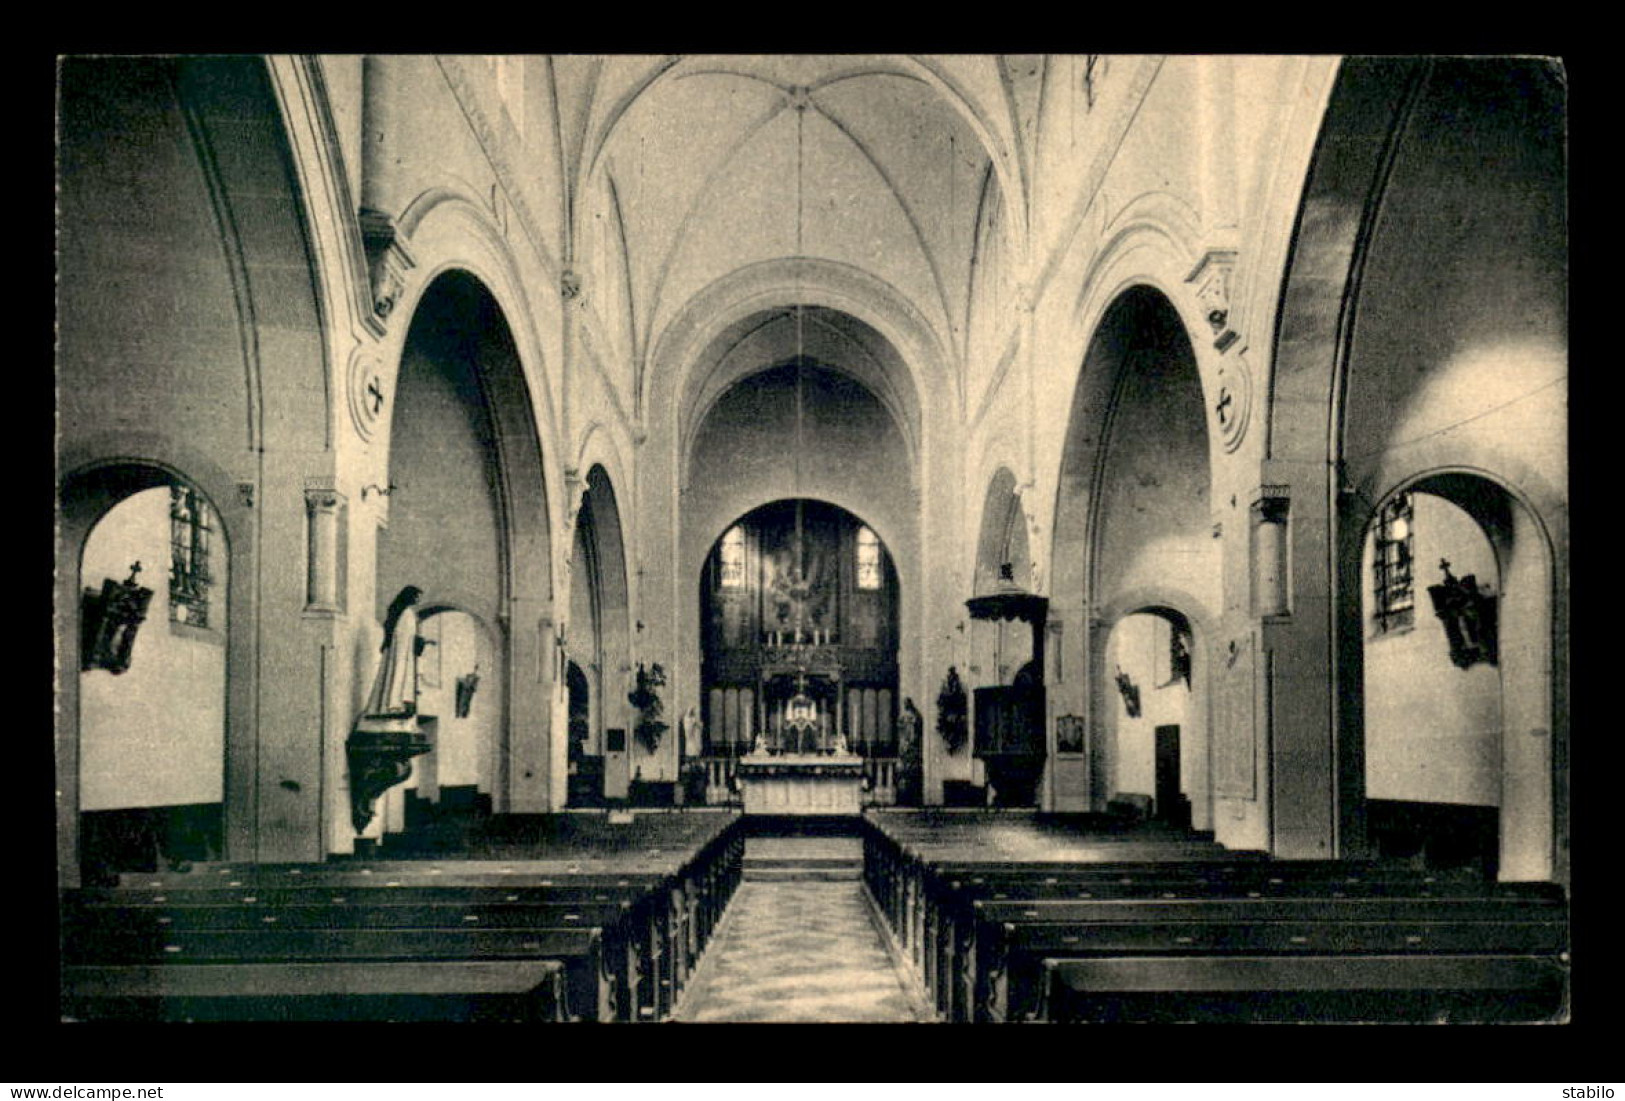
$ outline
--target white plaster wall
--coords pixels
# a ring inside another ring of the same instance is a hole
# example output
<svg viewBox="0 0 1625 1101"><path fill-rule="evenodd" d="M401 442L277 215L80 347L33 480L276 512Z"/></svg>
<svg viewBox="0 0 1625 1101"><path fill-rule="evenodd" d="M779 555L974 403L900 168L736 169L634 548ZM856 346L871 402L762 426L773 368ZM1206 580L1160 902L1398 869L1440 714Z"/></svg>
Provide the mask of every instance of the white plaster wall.
<svg viewBox="0 0 1625 1101"><path fill-rule="evenodd" d="M1169 644L1167 620L1149 614L1134 614L1121 619L1113 630L1108 644L1107 669L1110 676L1120 668L1140 690L1141 715L1130 716L1114 682L1108 684L1108 715L1115 744L1114 775L1109 791L1155 796L1155 728L1161 725L1180 726L1182 790L1191 791L1193 776L1191 768L1193 749L1199 743L1190 722L1190 689L1181 678L1168 683L1166 649Z"/></svg>
<svg viewBox="0 0 1625 1101"><path fill-rule="evenodd" d="M1462 670L1450 662L1445 627L1434 613L1426 588L1443 580L1438 560L1446 557L1456 578L1474 574L1481 589L1499 595L1501 587L1492 546L1475 521L1457 506L1433 494L1413 494L1415 610L1413 626L1386 634L1376 633L1374 619L1374 533L1368 534L1363 561L1365 654L1364 677L1367 795L1372 799L1499 806L1501 782L1501 675L1498 666L1481 663Z"/></svg>
<svg viewBox="0 0 1625 1101"><path fill-rule="evenodd" d="M81 672L81 809L85 811L222 802L224 755L226 553L217 540L210 564L214 579L208 632L171 628L168 605L169 539L169 491L167 487L141 491L115 506L93 530L83 553L84 585L99 590L104 577L124 581L134 560L143 564L137 581L154 591L146 620L139 628L128 671L117 675L102 669Z"/></svg>

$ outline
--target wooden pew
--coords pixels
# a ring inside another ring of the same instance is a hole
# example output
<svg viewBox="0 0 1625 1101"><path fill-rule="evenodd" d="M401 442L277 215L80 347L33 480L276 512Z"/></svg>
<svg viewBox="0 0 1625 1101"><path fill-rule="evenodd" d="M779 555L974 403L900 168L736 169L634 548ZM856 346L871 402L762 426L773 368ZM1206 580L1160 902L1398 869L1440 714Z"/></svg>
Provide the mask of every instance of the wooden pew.
<svg viewBox="0 0 1625 1101"><path fill-rule="evenodd" d="M597 929L509 929L505 930L353 929L158 930L132 927L65 940L65 991L69 1001L88 995L76 982L109 982L107 967L184 968L245 964L326 966L360 964L409 963L414 965L504 961L509 963L552 962L563 965L566 1017L585 1020L610 1020L613 1003L610 982L603 965L602 933ZM230 972L199 972L201 983L211 974L223 981ZM236 992L215 987L209 996L223 997Z"/></svg>
<svg viewBox="0 0 1625 1101"><path fill-rule="evenodd" d="M1041 904L1042 919L999 920L1006 915L995 906L978 925L971 954L975 973L961 978L973 998L972 1020L995 1021L1031 1019L1041 995L1043 960L1134 954L1175 955L1316 955L1420 957L1442 954L1477 954L1559 959L1567 947L1566 910L1561 905L1425 900L1369 906L1361 902L1329 904L1303 899L1290 901L1151 904L1132 913L1122 904Z"/></svg>
<svg viewBox="0 0 1625 1101"><path fill-rule="evenodd" d="M77 943L100 944L141 930L154 937L185 931L303 929L593 929L602 932L602 968L612 987L608 1004L617 1019L636 1020L638 991L655 968L659 929L641 891L618 887L619 898L609 898L603 890L593 890L603 901L560 901L557 889L528 889L524 900L508 889L451 889L472 898L454 899L428 888L412 892L429 898L400 899L411 888L345 888L342 894L322 889L237 889L80 891L64 896L63 933Z"/></svg>
<svg viewBox="0 0 1625 1101"><path fill-rule="evenodd" d="M952 957L963 954L968 897L1246 897L1257 898L1303 896L1351 897L1395 895L1429 897L1471 897L1485 893L1483 881L1466 877L1384 868L1370 862L1274 861L1254 853L1233 854L1231 859L1173 863L1162 861L1066 865L974 859L922 860L902 851L889 838L870 836L866 838L867 882L900 939L913 949L912 956L941 1013L960 1020L966 1007L956 1006L954 985L941 977L953 975ZM1561 889L1549 884L1502 885L1527 897L1563 898Z"/></svg>
<svg viewBox="0 0 1625 1101"><path fill-rule="evenodd" d="M1454 1022L1559 1021L1565 1016L1567 968L1562 961L1548 958L1488 954L1421 956L1135 956L1043 960L1045 997L1036 1018L1054 1022L1200 1022L1277 1021L1309 1022L1448 1021Z"/></svg>
<svg viewBox="0 0 1625 1101"><path fill-rule="evenodd" d="M459 933L474 927L513 929L588 926L600 935L598 979L592 1000L602 1013L606 982L622 1020L659 1020L667 1015L740 878L744 836L736 815L688 833L702 842L688 851L643 847L634 852L547 860L524 859L337 861L324 864L253 865L237 862L201 863L183 872L127 873L120 888L80 891L68 907L79 914L81 944L102 941L101 931L83 925L114 926L119 907L149 918L123 924L163 930L265 932L266 927L389 932L430 934L455 917ZM577 961L569 972L581 1002L586 968ZM343 908L325 917L318 912L325 907ZM211 906L227 912L204 916ZM109 962L85 958L85 966Z"/></svg>
<svg viewBox="0 0 1625 1101"><path fill-rule="evenodd" d="M148 912L162 914L178 927L257 927L260 922L298 927L531 926L604 928L611 953L624 943L628 954L614 966L618 977L626 972L616 999L627 1019L651 1019L670 1009L672 982L685 980L727 900L685 889L675 902L663 876L638 886L611 885L481 886L345 885L277 887L124 888L96 893L82 892L77 906L86 913L108 912L138 918ZM685 910L681 917L673 915L677 905ZM674 978L673 965L682 969Z"/></svg>
<svg viewBox="0 0 1625 1101"><path fill-rule="evenodd" d="M865 835L865 881L946 1017L953 1020L1030 1018L1051 973L1071 976L1061 965L1103 958L1387 960L1382 966L1359 962L1355 970L1383 990L1424 992L1398 996L1401 1018L1482 1011L1485 998L1472 993L1476 982L1493 985L1513 973L1545 976L1532 1004L1549 1005L1552 974L1561 992L1566 945L1566 905L1561 888L1551 884L1488 884L1473 877L1390 868L1368 862L1274 861L1259 853L1226 853L1214 847L1161 842L1127 844L1059 837L1045 860L989 853L986 825L961 830L951 822L922 829L871 820ZM1279 1019L1295 1019L1287 1001L1264 990L1243 997L1237 1020L1266 1002ZM1102 1012L1115 994L1079 996L1065 986L1068 1015ZM1359 999L1326 987L1310 999L1321 1012L1348 1012ZM1425 990L1429 975L1462 975L1451 989ZM1459 957L1472 961L1451 972L1434 961ZM1216 1010L1201 1019L1228 1019ZM1193 986L1192 998L1209 996Z"/></svg>
<svg viewBox="0 0 1625 1101"><path fill-rule="evenodd" d="M1491 892L1491 885L1481 884L1477 893L1441 898L1405 895L1398 884L1362 897L1329 898L1317 893L1314 884L1283 885L1279 894L1265 897L1240 892L1208 894L1205 890L1164 891L1159 883L1137 894L1131 887L1110 883L1109 890L1071 894L1053 885L1036 887L1022 900L979 898L974 887L938 911L939 938L935 945L932 990L940 1010L952 1020L971 1020L979 1013L1003 1016L1003 1008L985 1009L991 1003L987 976L1014 970L1019 990L1036 963L1029 959L1010 963L1001 930L1019 925L1073 923L1091 934L1098 923L1210 923L1216 929L1224 923L1338 921L1358 923L1417 922L1543 923L1544 928L1561 930L1567 920L1566 906L1546 890ZM1190 943L1201 946L1212 942L1197 935Z"/></svg>
<svg viewBox="0 0 1625 1101"><path fill-rule="evenodd" d="M70 965L64 968L64 1016L77 1020L115 1019L330 1020L336 1019L554 1022L568 1020L564 964L558 961L419 961L408 962L237 963L138 965Z"/></svg>
<svg viewBox="0 0 1625 1101"><path fill-rule="evenodd" d="M985 901L1109 900L1274 899L1461 899L1490 898L1563 903L1562 887L1545 883L1486 884L1483 880L1440 876L1407 870L1387 872L1368 866L1351 869L1305 865L1292 870L1267 864L1259 868L1239 867L1211 879L1207 866L1182 870L1163 867L1119 875L1108 873L1039 873L1034 871L990 870L961 879L944 877L933 886L927 931L927 981L943 1012L954 1015L954 990L937 976L954 976L962 967L975 937L973 906Z"/></svg>
<svg viewBox="0 0 1625 1101"><path fill-rule="evenodd" d="M202 887L185 890L170 888L79 888L68 896L83 904L116 904L136 908L181 905L256 903L270 906L361 903L369 905L544 903L635 903L647 896L652 887L620 884L584 885L570 883L539 886L468 887L464 886L369 885L358 887L312 885L260 887Z"/></svg>
<svg viewBox="0 0 1625 1101"><path fill-rule="evenodd" d="M1046 831L1054 841L1044 860L1031 855L1017 860L987 852L990 827L985 821L962 829L951 825L915 830L878 816L867 818L864 836L866 882L900 943L921 975L931 972L932 889L941 872L994 866L1069 869L1098 867L1108 869L1127 864L1265 861L1263 854L1231 852L1209 841L1082 836L1061 827ZM1033 837L1047 836L1044 830L1033 830Z"/></svg>
<svg viewBox="0 0 1625 1101"><path fill-rule="evenodd" d="M212 929L254 929L272 926L300 929L341 928L561 928L624 927L632 913L631 902L587 903L550 901L533 903L443 902L368 905L359 903L336 904L300 903L272 906L257 904L188 903L133 907L108 903L82 904L67 911L64 926L75 932L101 933L121 928Z"/></svg>
<svg viewBox="0 0 1625 1101"><path fill-rule="evenodd" d="M205 871L120 874L119 886L175 890L293 887L389 887L393 886L456 887L546 886L565 885L657 887L676 872L668 867L601 870L539 862L529 867L512 863L487 867L453 868L434 866L423 868L372 869L353 864L239 866Z"/></svg>
<svg viewBox="0 0 1625 1101"><path fill-rule="evenodd" d="M871 889L903 941L914 940L914 958L940 1011L950 1019L967 1020L975 1014L974 922L966 915L970 901L980 897L1223 898L1322 897L1477 897L1490 889L1481 881L1352 863L1272 861L1243 853L1233 860L1170 864L1159 861L1101 865L1060 865L975 859L925 861L897 846L892 838L866 836L867 873ZM1503 896L1562 901L1561 889L1549 884L1517 884L1495 888Z"/></svg>

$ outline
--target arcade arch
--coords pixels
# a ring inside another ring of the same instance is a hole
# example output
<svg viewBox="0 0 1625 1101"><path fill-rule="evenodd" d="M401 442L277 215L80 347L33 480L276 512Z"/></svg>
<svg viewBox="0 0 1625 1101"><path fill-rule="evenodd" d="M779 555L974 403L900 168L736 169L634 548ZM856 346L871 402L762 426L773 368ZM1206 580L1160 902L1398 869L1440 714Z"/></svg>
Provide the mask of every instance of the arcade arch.
<svg viewBox="0 0 1625 1101"><path fill-rule="evenodd" d="M610 750L606 733L612 729L627 730L629 717L624 698L631 685L632 660L630 612L623 533L615 491L604 466L595 464L588 473L582 502L576 514L570 569L570 604L566 639L569 805L596 806L604 799L625 797L631 777L642 769L629 742Z"/></svg>
<svg viewBox="0 0 1625 1101"><path fill-rule="evenodd" d="M522 364L502 310L486 287L473 275L452 269L437 276L419 299L404 340L390 421L387 524L378 535L375 594L380 608L405 585L418 585L429 604L456 607L495 629L488 702L495 711L500 750L492 801L497 812L539 811L562 801L563 738L555 752L550 734L553 686L562 676L561 663L548 660L544 622L551 607L548 517L542 454ZM543 678L523 674L521 670L543 668Z"/></svg>
<svg viewBox="0 0 1625 1101"><path fill-rule="evenodd" d="M1058 481L1052 597L1062 623L1080 636L1058 663L1061 682L1072 681L1055 702L1085 720L1088 744L1085 754L1055 761L1053 795L1057 808L1103 811L1114 796L1115 715L1123 709L1110 650L1117 619L1151 605L1167 608L1168 638L1181 637L1178 625L1211 620L1220 592L1220 560L1212 525L1210 451L1201 377L1188 333L1175 306L1156 288L1140 283L1121 292L1105 310L1087 348L1074 393ZM1182 689L1191 695L1181 746L1184 782L1197 823L1208 818L1204 681L1195 677ZM1156 624L1135 622L1125 629L1130 634L1162 631ZM1206 664L1193 652L1207 641L1192 633L1193 664Z"/></svg>

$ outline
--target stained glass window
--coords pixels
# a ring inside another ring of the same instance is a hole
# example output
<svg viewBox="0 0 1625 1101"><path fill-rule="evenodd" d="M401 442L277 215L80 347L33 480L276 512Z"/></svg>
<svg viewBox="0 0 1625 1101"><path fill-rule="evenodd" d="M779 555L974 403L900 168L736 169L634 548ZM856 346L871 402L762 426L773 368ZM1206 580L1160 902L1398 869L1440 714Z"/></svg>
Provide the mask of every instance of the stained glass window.
<svg viewBox="0 0 1625 1101"><path fill-rule="evenodd" d="M743 529L736 525L724 535L720 550L720 586L730 588L743 586L745 582L745 539Z"/></svg>
<svg viewBox="0 0 1625 1101"><path fill-rule="evenodd" d="M1385 632L1412 625L1414 615L1413 560L1413 514L1411 493L1399 493L1380 509L1375 534L1374 577L1374 599L1376 630Z"/></svg>
<svg viewBox="0 0 1625 1101"><path fill-rule="evenodd" d="M210 505L195 489L184 485L171 485L171 530L170 616L172 621L198 627L209 627L209 601L212 576L210 569L211 534L215 526Z"/></svg>
<svg viewBox="0 0 1625 1101"><path fill-rule="evenodd" d="M856 578L857 588L864 590L878 590L881 586L881 564L880 543L878 537L868 527L860 527L857 534L856 549Z"/></svg>

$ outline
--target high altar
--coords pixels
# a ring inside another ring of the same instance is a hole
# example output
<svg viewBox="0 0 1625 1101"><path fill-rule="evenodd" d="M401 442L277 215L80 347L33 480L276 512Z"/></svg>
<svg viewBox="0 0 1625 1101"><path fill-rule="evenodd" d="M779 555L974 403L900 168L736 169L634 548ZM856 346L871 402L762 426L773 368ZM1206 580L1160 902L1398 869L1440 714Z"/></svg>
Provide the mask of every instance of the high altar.
<svg viewBox="0 0 1625 1101"><path fill-rule="evenodd" d="M864 760L852 751L841 725L839 674L813 674L811 686L805 668L796 670L794 695L771 702L766 731L757 736L750 752L738 760L737 773L746 815L856 815L861 813ZM775 677L765 674L764 685L771 685Z"/></svg>
<svg viewBox="0 0 1625 1101"><path fill-rule="evenodd" d="M738 520L718 541L707 560L702 587L702 743L696 756L697 802L740 804L750 814L857 814L864 804L889 805L896 801L898 762L897 584L894 570L877 536L858 518L824 502L796 500L773 502Z"/></svg>

